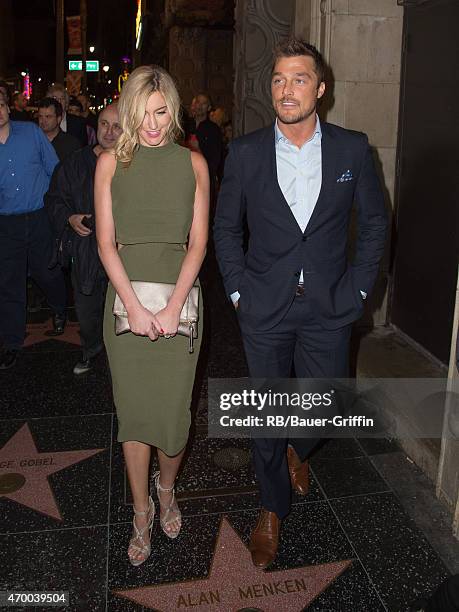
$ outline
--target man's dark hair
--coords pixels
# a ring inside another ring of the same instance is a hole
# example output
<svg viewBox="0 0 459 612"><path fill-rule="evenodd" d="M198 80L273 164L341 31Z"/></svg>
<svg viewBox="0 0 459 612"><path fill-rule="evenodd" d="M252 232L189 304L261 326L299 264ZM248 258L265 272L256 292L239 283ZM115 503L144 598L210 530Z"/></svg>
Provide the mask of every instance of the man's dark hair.
<svg viewBox="0 0 459 612"><path fill-rule="evenodd" d="M325 63L321 54L316 47L300 39L290 38L280 42L274 49L273 58L273 70L274 70L275 65L280 58L287 57L309 56L313 58L314 62L314 71L316 72L318 79L318 85L325 80Z"/></svg>
<svg viewBox="0 0 459 612"><path fill-rule="evenodd" d="M5 101L8 103L9 101L10 93L10 89L9 85L6 81L2 80L0 80L0 88L1 88L5 89L7 98L9 98Z"/></svg>
<svg viewBox="0 0 459 612"><path fill-rule="evenodd" d="M48 108L52 106L55 110L56 116L63 116L63 109L61 103L55 99L50 97L44 97L38 104L38 108Z"/></svg>
<svg viewBox="0 0 459 612"><path fill-rule="evenodd" d="M81 113L83 111L83 107L81 103L75 96L71 96L69 100L69 107L72 106L76 106Z"/></svg>

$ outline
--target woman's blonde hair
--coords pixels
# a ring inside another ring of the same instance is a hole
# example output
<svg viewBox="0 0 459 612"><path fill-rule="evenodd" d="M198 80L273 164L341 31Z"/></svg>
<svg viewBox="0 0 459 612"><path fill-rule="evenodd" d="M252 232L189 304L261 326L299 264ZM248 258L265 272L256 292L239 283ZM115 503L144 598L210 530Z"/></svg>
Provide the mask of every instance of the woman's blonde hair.
<svg viewBox="0 0 459 612"><path fill-rule="evenodd" d="M128 78L122 89L118 106L120 122L123 132L118 139L115 148L116 159L126 164L131 162L134 154L140 145L138 133L144 119L147 102L151 94L159 91L163 96L171 118L167 133L167 139L173 141L183 134L180 118L180 99L174 81L167 71L156 65L147 65L136 68Z"/></svg>

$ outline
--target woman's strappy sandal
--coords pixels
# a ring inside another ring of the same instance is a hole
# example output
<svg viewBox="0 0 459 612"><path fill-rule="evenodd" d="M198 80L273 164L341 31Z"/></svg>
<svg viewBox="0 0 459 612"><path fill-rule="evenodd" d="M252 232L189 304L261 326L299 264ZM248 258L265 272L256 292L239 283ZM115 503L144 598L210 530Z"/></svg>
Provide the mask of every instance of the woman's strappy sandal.
<svg viewBox="0 0 459 612"><path fill-rule="evenodd" d="M170 503L165 512L162 518L160 512L160 524L163 531L167 537L174 539L178 536L181 528L181 513L175 498L175 487L165 488L160 485L160 472L158 471L153 475L158 497L161 505L160 492L165 492L169 493L172 492L172 498ZM178 522L178 529L175 530L170 527L174 522ZM175 515L173 518L168 518L171 513Z"/></svg>
<svg viewBox="0 0 459 612"><path fill-rule="evenodd" d="M143 511L138 511L133 507L134 511L133 524L135 535L131 538L128 551L129 560L132 565L137 567L143 563L149 558L151 551L151 543L146 543L143 538L144 534L148 529L151 542L151 536L155 512L155 505L150 495L148 509ZM143 528L139 529L136 524L135 519L136 516L148 516L148 522ZM129 555L129 549L134 551L136 553L141 553L144 558L134 558Z"/></svg>

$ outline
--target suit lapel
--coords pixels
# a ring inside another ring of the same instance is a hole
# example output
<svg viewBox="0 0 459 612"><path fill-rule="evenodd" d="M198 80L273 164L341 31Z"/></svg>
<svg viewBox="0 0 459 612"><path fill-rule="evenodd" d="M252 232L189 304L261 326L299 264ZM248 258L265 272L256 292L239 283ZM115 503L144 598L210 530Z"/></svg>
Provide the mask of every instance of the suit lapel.
<svg viewBox="0 0 459 612"><path fill-rule="evenodd" d="M325 122L321 122L322 137L321 142L321 149L322 157L321 161L322 171L322 178L321 189L313 212L305 231L310 231L317 221L320 216L322 211L326 209L329 195L334 186L336 171L337 155L336 144L332 135L331 135Z"/></svg>
<svg viewBox="0 0 459 612"><path fill-rule="evenodd" d="M302 232L290 207L284 196L279 184L277 170L275 142L275 133L274 124L272 124L269 131L266 135L266 137L262 144L262 150L266 160L266 166L268 169L268 180L267 187L270 198L274 201L275 205L280 205L286 212L286 220L300 235Z"/></svg>
<svg viewBox="0 0 459 612"><path fill-rule="evenodd" d="M321 142L321 155L322 177L321 188L313 213L309 221L305 231L310 231L319 218L322 210L326 209L328 197L334 186L336 171L337 156L336 143L325 122L321 122L322 137ZM283 194L278 181L276 157L274 123L267 129L265 137L262 141L261 146L261 152L268 170L266 187L270 194L273 200L281 205L286 211L286 218L290 226L294 227L301 235L302 231L292 211Z"/></svg>

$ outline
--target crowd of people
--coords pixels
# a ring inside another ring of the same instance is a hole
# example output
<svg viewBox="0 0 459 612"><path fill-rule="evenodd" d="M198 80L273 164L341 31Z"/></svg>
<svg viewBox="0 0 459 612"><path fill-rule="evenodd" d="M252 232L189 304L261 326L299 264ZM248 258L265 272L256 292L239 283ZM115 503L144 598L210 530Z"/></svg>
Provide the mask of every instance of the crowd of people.
<svg viewBox="0 0 459 612"><path fill-rule="evenodd" d="M9 157L11 152L25 149L32 134L38 142L34 159L14 159L15 172L1 172L0 188L14 188L17 201L0 202L0 223L17 226L13 231L19 234L33 222L35 228L10 260L12 269L6 265L0 278L0 288L5 287L5 299L0 304L6 334L0 333L0 370L14 367L25 338L26 301L30 311L36 310L36 301L40 305L46 300L53 313L53 335L63 334L67 320L66 307L70 299L74 304L80 327L82 354L73 371L77 375L86 373L91 369L94 357L103 349L102 323L107 277L99 259L94 228L94 177L97 159L103 150L112 149L122 131L118 116L118 103L109 105L96 115L90 108L90 96L84 93L71 97L64 86L58 83L51 85L34 110L30 109L24 94L17 91L10 97L8 83L0 80L0 92L2 121L0 129L4 136L3 157ZM227 115L221 107L216 109L216 123L210 121L211 102L207 93L198 93L192 100L189 114L183 106L180 111L183 130L180 139L181 144L204 155L210 170L213 199L221 176L225 151L224 126L219 119ZM71 278L72 296L66 296L64 274ZM12 248L10 233L3 243L5 258ZM24 278L32 288L28 296L24 289ZM21 274L15 277L16 263ZM10 320L16 321L11 328ZM27 199L22 195L27 190Z"/></svg>

